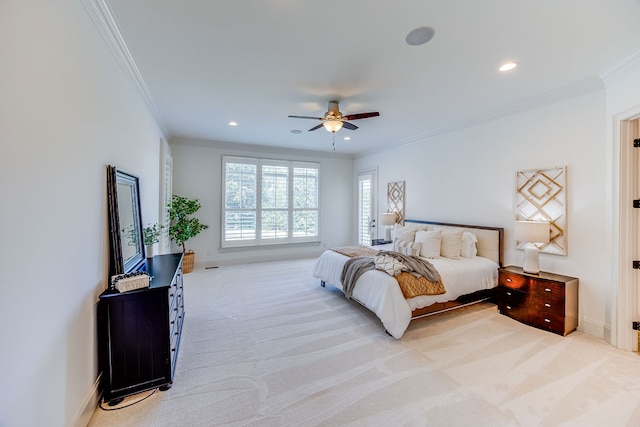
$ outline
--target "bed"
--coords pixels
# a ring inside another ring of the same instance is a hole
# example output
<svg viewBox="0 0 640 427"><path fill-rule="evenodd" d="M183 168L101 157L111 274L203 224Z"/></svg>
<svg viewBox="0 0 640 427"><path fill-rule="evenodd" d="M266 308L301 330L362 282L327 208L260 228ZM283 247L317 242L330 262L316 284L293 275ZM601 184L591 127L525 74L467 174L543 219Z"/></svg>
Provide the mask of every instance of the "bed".
<svg viewBox="0 0 640 427"><path fill-rule="evenodd" d="M502 266L503 256L503 228L473 225L455 224L415 220L406 220L404 227L397 227L396 236L393 243L371 247L383 251L395 251L404 242L419 248L418 256L431 262L440 274L446 292L438 295L422 295L409 298L405 298L395 278L383 271L376 269L365 272L356 280L352 290L351 298L376 314L389 334L397 339L401 338L411 321L415 319L465 306L491 298L493 289L498 285L498 268ZM316 261L313 268L313 276L320 279L323 287L329 284L344 292L341 277L345 265L350 257L332 249L324 252ZM451 235L464 235L467 240L465 256L442 252L445 256L434 255L433 250L445 250L445 240L451 243ZM442 246L435 249L433 241L425 241L426 236L439 233L447 238L442 240ZM470 238L474 238L473 245L469 246ZM410 232L415 229L413 239Z"/></svg>

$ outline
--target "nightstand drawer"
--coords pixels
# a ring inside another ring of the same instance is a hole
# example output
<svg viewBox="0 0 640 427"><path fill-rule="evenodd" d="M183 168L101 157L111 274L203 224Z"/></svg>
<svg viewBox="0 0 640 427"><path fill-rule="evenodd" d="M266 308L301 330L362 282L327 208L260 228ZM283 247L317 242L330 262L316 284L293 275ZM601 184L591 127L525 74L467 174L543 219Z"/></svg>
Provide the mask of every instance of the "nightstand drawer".
<svg viewBox="0 0 640 427"><path fill-rule="evenodd" d="M539 313L539 315L532 318L530 323L535 326L541 329L545 329L558 334L564 335L565 327L565 321L564 316L560 316L548 313Z"/></svg>
<svg viewBox="0 0 640 427"><path fill-rule="evenodd" d="M528 283L527 278L519 274L501 270L499 272L499 276L498 281L500 285L510 288L515 289L522 289L526 288Z"/></svg>
<svg viewBox="0 0 640 427"><path fill-rule="evenodd" d="M541 316L547 313L558 316L564 316L565 309L565 305L564 298L554 299L531 298L527 301L531 308L532 312L537 313Z"/></svg>
<svg viewBox="0 0 640 427"><path fill-rule="evenodd" d="M564 298L565 290L564 285L561 283L550 281L538 281L535 285L530 287L530 291L532 295L538 298L547 299L552 299L554 300L559 298L562 299Z"/></svg>

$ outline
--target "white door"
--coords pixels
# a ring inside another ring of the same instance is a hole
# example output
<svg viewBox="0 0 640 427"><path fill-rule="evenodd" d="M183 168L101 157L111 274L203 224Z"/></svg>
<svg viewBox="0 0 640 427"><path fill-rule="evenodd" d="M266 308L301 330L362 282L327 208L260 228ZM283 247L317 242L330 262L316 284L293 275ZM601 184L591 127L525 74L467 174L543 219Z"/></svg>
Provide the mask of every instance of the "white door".
<svg viewBox="0 0 640 427"><path fill-rule="evenodd" d="M377 170L361 171L358 175L357 225L358 235L358 244L370 245L372 240L376 238L376 232L377 228L375 222L375 197L377 185Z"/></svg>

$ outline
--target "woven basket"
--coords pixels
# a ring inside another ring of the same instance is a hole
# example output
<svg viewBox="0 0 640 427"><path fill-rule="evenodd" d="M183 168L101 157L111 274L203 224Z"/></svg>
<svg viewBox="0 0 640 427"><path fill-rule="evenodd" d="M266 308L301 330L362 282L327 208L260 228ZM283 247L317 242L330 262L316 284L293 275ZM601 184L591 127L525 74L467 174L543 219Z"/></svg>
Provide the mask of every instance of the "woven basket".
<svg viewBox="0 0 640 427"><path fill-rule="evenodd" d="M192 272L194 270L195 252L192 250L188 250L190 251L185 252L183 258L182 264L182 268L183 274L187 274Z"/></svg>

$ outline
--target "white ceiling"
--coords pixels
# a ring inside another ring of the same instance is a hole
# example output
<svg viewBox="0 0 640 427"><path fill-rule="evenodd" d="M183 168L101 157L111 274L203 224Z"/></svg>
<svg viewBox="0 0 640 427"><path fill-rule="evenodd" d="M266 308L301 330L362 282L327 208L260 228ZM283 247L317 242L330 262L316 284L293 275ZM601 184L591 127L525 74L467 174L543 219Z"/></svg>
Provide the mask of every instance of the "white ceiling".
<svg viewBox="0 0 640 427"><path fill-rule="evenodd" d="M397 0L325 0L321 2L294 0L242 0L220 1L188 0L106 0L144 82L158 119L168 138L179 137L332 152L332 135L325 130L306 131L320 122L286 117L290 115L323 116L330 100L339 99L342 114L380 111L380 117L353 121L358 131L340 130L335 136L337 153L357 153L380 146L412 141L450 129L602 86L600 75L640 46L640 0ZM424 46L408 46L404 40L409 31L422 26L434 27L436 36ZM499 73L496 68L506 60L516 60L520 66L510 73ZM229 127L228 121L237 121L238 127ZM304 130L301 134L291 134L292 129Z"/></svg>

